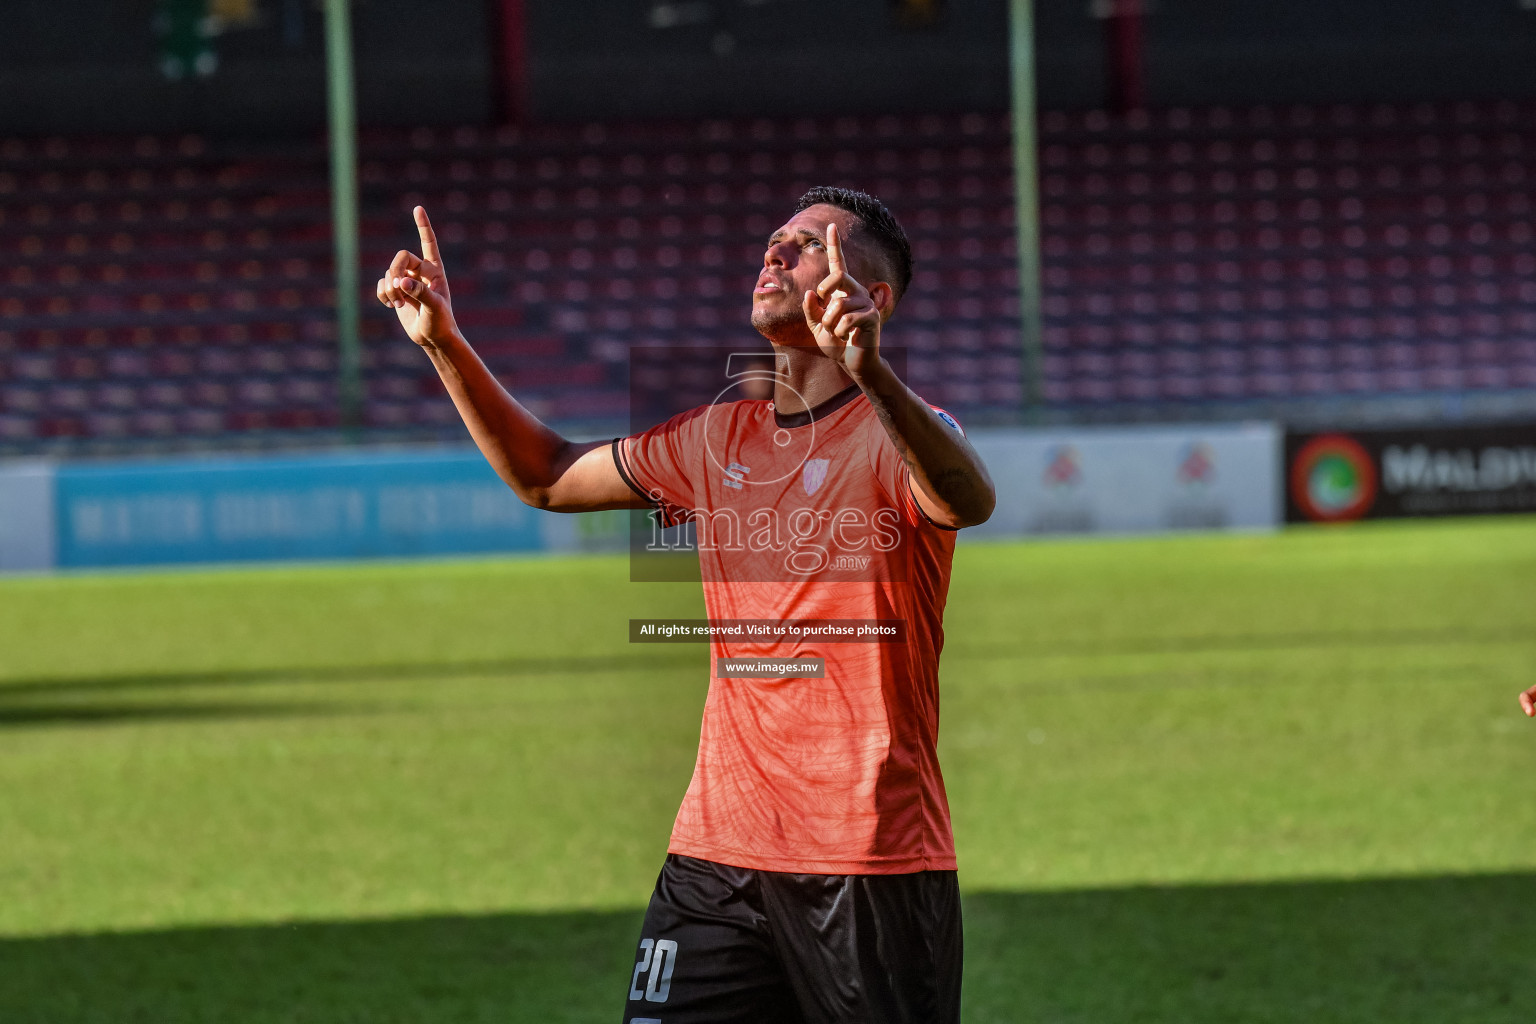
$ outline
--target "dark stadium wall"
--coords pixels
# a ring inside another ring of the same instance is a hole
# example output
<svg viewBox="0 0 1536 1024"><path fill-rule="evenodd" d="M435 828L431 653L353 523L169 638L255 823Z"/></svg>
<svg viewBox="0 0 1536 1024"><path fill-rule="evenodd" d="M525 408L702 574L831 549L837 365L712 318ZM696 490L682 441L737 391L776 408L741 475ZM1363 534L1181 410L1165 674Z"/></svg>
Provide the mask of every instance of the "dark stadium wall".
<svg viewBox="0 0 1536 1024"><path fill-rule="evenodd" d="M255 23L228 30L210 40L219 62L212 74L171 81L161 72L162 43L154 28L157 0L4 0L6 57L0 64L0 133L181 131L279 133L312 130L325 122L324 17L315 0L257 0ZM488 120L493 114L487 0L433 0L427 4L395 0L354 0L354 18L358 111L363 122L458 123Z"/></svg>
<svg viewBox="0 0 1536 1024"><path fill-rule="evenodd" d="M526 16L529 112L545 119L1000 109L1008 103L1007 0L521 0ZM1148 98L1153 105L1536 96L1536 12L1513 0L1145 0L1145 68ZM162 43L151 27L159 4L195 0L7 0L6 59L0 66L0 133L129 131L284 132L315 130L325 121L323 22L316 0L250 0L257 18L212 40L220 62L212 74L170 81L160 71ZM354 0L359 114L364 124L484 122L496 118L502 94L496 64L499 0ZM1102 106L1106 97L1101 24L1092 13L1107 0L1036 0L1038 92L1046 108Z"/></svg>
<svg viewBox="0 0 1536 1024"><path fill-rule="evenodd" d="M559 119L617 114L650 117L751 112L772 113L1002 108L1008 103L1008 0L934 0L938 16L928 25L902 25L902 9L929 5L901 0L585 0L529 0L532 110ZM1155 106L1536 96L1536 13L1513 0L1145 0L1145 65L1149 102ZM1038 95L1045 108L1101 107L1106 101L1102 24L1093 13L1105 0L1036 0Z"/></svg>
<svg viewBox="0 0 1536 1024"><path fill-rule="evenodd" d="M1147 68L1149 97L1155 105L1253 104L1279 102L1386 101L1536 97L1536 7L1527 0L1211 0L1146 0Z"/></svg>
<svg viewBox="0 0 1536 1024"><path fill-rule="evenodd" d="M881 110L898 111L997 108L1007 103L1007 0L956 0L902 3L891 0L677 0L587 0L577 3L538 0L529 4L530 90L534 112L550 118L594 117L607 113L648 117L723 114L743 111L773 115Z"/></svg>

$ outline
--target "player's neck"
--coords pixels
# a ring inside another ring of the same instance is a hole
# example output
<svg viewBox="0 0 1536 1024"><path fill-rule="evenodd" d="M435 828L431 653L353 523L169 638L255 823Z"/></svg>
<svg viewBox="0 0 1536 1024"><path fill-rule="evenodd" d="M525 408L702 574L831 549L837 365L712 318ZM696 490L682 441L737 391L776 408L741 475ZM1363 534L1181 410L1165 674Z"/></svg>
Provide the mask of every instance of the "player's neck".
<svg viewBox="0 0 1536 1024"><path fill-rule="evenodd" d="M816 347L774 345L780 360L780 371L783 375L774 386L774 408L779 414L792 415L814 409L853 385L853 380L840 365L828 358Z"/></svg>

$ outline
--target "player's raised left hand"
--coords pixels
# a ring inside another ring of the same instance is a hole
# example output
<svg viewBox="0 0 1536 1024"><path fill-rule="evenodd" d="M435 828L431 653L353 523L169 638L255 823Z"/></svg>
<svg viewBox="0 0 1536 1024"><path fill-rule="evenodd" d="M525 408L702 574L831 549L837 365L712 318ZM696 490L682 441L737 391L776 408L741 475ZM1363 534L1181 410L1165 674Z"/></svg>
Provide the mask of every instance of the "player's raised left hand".
<svg viewBox="0 0 1536 1024"><path fill-rule="evenodd" d="M840 235L835 224L828 224L825 245L829 272L815 290L806 292L802 303L806 321L821 351L830 358L841 363L855 379L879 361L879 337L883 316L868 290L847 271Z"/></svg>
<svg viewBox="0 0 1536 1024"><path fill-rule="evenodd" d="M1536 686L1533 686L1521 694L1519 699L1522 708L1528 717L1536 717Z"/></svg>
<svg viewBox="0 0 1536 1024"><path fill-rule="evenodd" d="M452 311L450 290L435 234L424 207L416 205L413 214L419 234L422 251L420 257L404 249L398 252L385 274L376 284L376 296L382 304L395 310L402 326L414 342L429 350L447 342L457 330Z"/></svg>

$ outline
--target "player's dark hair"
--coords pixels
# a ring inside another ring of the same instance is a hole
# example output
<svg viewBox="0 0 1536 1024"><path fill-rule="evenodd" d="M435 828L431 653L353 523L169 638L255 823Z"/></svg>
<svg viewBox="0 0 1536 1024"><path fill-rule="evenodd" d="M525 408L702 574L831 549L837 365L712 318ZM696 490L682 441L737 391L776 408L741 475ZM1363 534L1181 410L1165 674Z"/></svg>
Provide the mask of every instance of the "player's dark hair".
<svg viewBox="0 0 1536 1024"><path fill-rule="evenodd" d="M879 254L887 263L892 279L888 282L893 286L897 300L903 295L911 282L913 261L911 246L905 231L887 207L876 198L864 192L835 186L812 187L798 202L794 212L799 213L815 205L829 205L843 210L855 216Z"/></svg>

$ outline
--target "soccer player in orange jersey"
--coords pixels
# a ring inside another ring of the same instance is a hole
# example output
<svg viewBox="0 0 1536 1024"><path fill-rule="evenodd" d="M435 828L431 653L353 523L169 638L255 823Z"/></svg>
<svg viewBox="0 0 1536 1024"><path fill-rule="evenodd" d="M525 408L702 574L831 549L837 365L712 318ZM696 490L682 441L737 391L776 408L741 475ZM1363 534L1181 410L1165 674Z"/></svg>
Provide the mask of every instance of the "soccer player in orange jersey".
<svg viewBox="0 0 1536 1024"><path fill-rule="evenodd" d="M961 931L953 838L937 756L938 665L955 530L986 521L996 501L991 479L954 418L913 395L880 352L881 334L911 278L911 249L899 224L877 199L851 190L818 187L802 198L793 216L769 238L752 300L751 323L773 347L772 395L692 409L637 435L608 442L572 443L539 421L501 388L456 327L439 250L424 209L415 210L422 253L399 252L376 291L433 362L482 453L525 503L555 512L654 507L659 522L694 522L710 620L770 624L771 632L717 636L697 762L642 929L624 1017L627 1024L953 1024L960 1019Z"/></svg>

